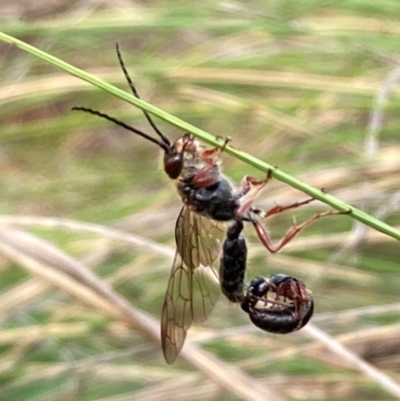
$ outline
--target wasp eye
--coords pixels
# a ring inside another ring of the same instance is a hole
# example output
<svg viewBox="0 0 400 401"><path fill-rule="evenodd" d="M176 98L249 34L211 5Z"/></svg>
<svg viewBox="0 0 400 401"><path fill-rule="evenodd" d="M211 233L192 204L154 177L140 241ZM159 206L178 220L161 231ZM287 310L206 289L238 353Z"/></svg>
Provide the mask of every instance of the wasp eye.
<svg viewBox="0 0 400 401"><path fill-rule="evenodd" d="M175 153L171 154L165 154L164 159L164 169L167 175L172 179L177 179L180 174L182 170L183 164L183 155L180 153Z"/></svg>

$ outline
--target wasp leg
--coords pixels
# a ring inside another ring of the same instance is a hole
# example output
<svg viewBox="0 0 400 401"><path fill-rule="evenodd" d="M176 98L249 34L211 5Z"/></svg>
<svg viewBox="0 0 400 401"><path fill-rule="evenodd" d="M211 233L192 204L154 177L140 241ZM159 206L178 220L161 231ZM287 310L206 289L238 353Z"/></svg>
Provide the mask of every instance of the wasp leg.
<svg viewBox="0 0 400 401"><path fill-rule="evenodd" d="M197 172L193 178L192 182L195 186L202 187L206 187L211 185L215 183L219 177L219 171L218 162L222 152L223 152L227 145L231 140L228 136L224 141L224 142L221 148L214 148L206 149L201 152L200 157L206 165Z"/></svg>
<svg viewBox="0 0 400 401"><path fill-rule="evenodd" d="M202 151L200 156L202 160L208 164L213 164L217 162L221 156L226 147L232 140L232 138L228 137L224 138L224 142L221 147L209 148Z"/></svg>
<svg viewBox="0 0 400 401"><path fill-rule="evenodd" d="M336 215L346 214L350 213L348 211L344 212L335 211L331 210L326 212L320 213L313 216L301 224L294 224L286 233L282 238L277 245L272 244L271 240L268 234L265 230L263 226L257 221L251 218L251 221L256 231L259 238L265 247L272 253L276 253L292 240L299 232L310 225L317 220L324 217Z"/></svg>
<svg viewBox="0 0 400 401"><path fill-rule="evenodd" d="M242 181L241 188L240 206L236 212L238 217L243 217L247 215L249 211L252 211L252 205L255 200L266 185L272 177L272 170L269 170L266 176L263 180L257 180L256 178L249 176L245 176Z"/></svg>
<svg viewBox="0 0 400 401"><path fill-rule="evenodd" d="M262 209L252 208L250 209L252 213L256 214L263 218L266 218L272 215L281 213L282 212L290 209L297 208L310 203L315 200L317 199L314 198L310 198L303 201L297 202L284 206L277 205L267 211L263 211Z"/></svg>

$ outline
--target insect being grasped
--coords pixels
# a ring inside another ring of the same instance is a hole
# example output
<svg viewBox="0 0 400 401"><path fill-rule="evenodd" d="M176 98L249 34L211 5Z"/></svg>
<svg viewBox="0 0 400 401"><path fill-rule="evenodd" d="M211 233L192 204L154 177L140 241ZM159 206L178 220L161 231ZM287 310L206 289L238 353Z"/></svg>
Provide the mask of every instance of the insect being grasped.
<svg viewBox="0 0 400 401"><path fill-rule="evenodd" d="M172 143L157 127L148 113L143 111L146 118L158 137L153 137L140 130L104 113L85 107L74 107L73 109L96 115L112 122L158 145L164 153L164 169L169 178L172 179L184 204L177 219L175 230L176 252L170 275L162 312L161 325L161 339L164 356L167 363L172 364L178 355L184 343L187 331L193 322L201 322L209 316L218 296L218 292L212 282L216 275L206 274L213 271L213 264L220 255L222 239L226 230L223 226L223 222L232 221L240 225L247 221L253 224L261 241L270 252L276 252L289 242L298 232L320 217L337 213L328 212L313 216L301 225L291 227L276 247L272 244L266 231L254 216L267 217L274 214L312 202L313 198L283 207L277 206L266 213L253 207L253 202L271 177L271 171L263 181L250 177L245 177L239 190L235 189L220 172L220 155L227 144L227 139L220 149L206 149L190 134L185 134ZM126 69L117 44L117 54L122 70L135 97L140 97Z"/></svg>
<svg viewBox="0 0 400 401"><path fill-rule="evenodd" d="M306 325L312 317L314 309L314 301L311 293L302 281L294 277L282 274L276 274L267 279L263 277L259 276L253 279L247 287L247 293L241 304L242 309L247 312L253 324L264 331L282 334L286 334L300 329Z"/></svg>
<svg viewBox="0 0 400 401"><path fill-rule="evenodd" d="M241 303L242 310L249 314L250 319L255 326L267 332L285 334L298 330L308 323L313 314L314 306L313 297L303 282L293 277L282 274L278 274L267 279L260 276L254 278L246 288L244 281L247 258L247 247L245 238L240 234L243 229L243 221L236 221L229 228L223 246L223 252L221 257L219 274L222 293L232 302Z"/></svg>

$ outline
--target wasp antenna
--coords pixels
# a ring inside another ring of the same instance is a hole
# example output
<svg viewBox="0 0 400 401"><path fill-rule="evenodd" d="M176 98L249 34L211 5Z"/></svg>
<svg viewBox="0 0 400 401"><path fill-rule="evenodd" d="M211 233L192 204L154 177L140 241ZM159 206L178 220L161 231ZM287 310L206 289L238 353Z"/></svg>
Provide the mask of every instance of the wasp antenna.
<svg viewBox="0 0 400 401"><path fill-rule="evenodd" d="M142 131L127 124L113 117L99 111L84 107L73 107L72 110L77 111L81 111L98 116L112 122L117 125L122 127L158 145L160 147L166 152L170 151L169 145L150 136Z"/></svg>
<svg viewBox="0 0 400 401"><path fill-rule="evenodd" d="M133 95L139 99L141 99L137 90L127 70L121 54L118 42L116 42L116 51L119 62L119 63ZM159 135L163 142L169 146L171 145L171 143L167 137L160 131L147 111L143 110L142 110L147 120L156 133Z"/></svg>

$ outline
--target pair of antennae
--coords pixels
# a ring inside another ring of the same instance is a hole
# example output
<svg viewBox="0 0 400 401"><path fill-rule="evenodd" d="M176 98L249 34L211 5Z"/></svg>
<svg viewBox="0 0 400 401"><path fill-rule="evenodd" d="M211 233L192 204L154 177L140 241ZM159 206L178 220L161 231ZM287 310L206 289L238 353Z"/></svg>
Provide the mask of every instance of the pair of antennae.
<svg viewBox="0 0 400 401"><path fill-rule="evenodd" d="M84 107L73 107L72 110L82 111L98 116L114 123L160 146L167 154L171 148L171 143L169 139L160 131L147 111L143 109L143 112L147 120L156 133L162 140L158 140L140 130L125 123L113 117L99 111L90 108ZM124 63L119 47L118 42L116 42L116 52L118 57L119 63L130 88L134 96L140 99L139 94L129 75Z"/></svg>

